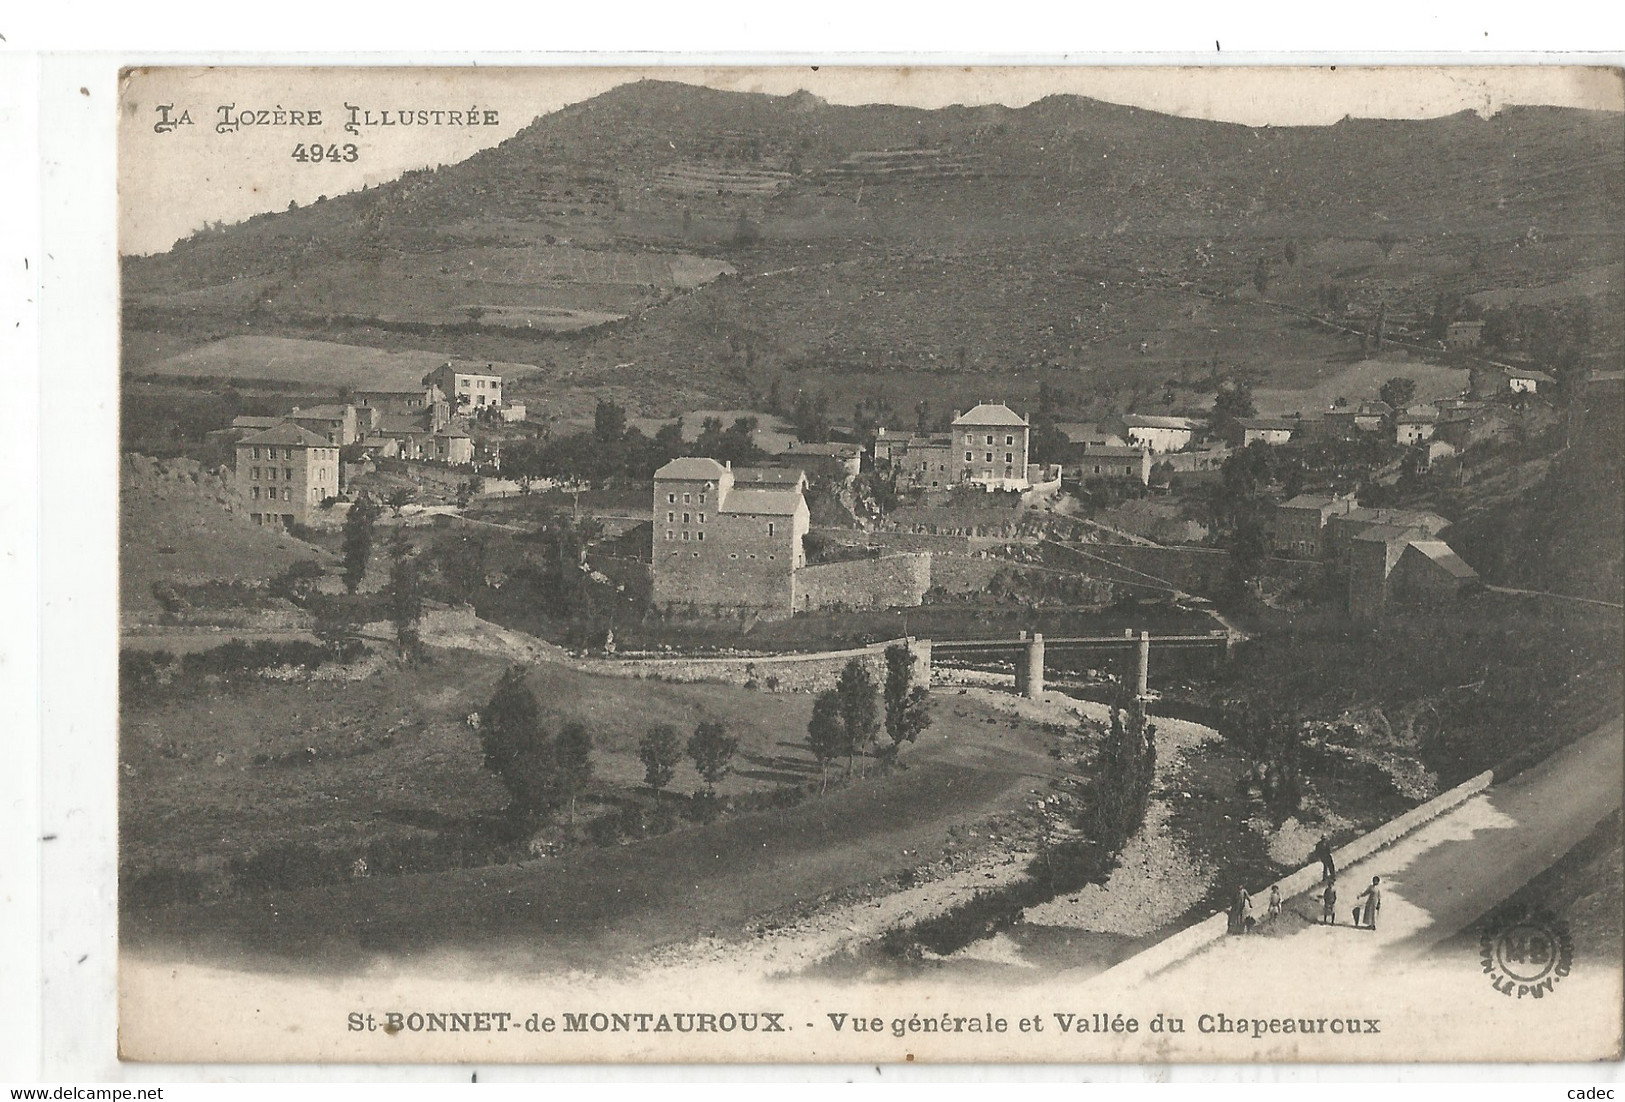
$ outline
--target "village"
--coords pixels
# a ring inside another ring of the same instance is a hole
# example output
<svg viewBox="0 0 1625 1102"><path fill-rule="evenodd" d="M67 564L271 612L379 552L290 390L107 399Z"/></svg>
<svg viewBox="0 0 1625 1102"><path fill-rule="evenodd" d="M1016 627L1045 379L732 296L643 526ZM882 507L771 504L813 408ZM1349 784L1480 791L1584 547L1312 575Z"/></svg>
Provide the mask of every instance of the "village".
<svg viewBox="0 0 1625 1102"><path fill-rule="evenodd" d="M860 979L1101 977L1196 935L1251 894L1284 897L1257 941L1292 940L1319 916L1320 868L1390 877L1385 841L1486 791L1522 801L1543 864L1497 881L1479 829L1434 884L1474 886L1444 903L1402 882L1386 906L1453 938L1535 881L1599 955L1618 897L1594 869L1618 861L1618 795L1598 748L1617 744L1620 613L1618 293L1607 170L1619 133L1589 116L1532 114L1234 131L1071 97L972 112L856 107L646 80L568 106L469 160L192 232L165 252L126 257L121 377L119 862L122 947L135 954L364 969L384 960L449 958L539 975ZM1537 177L1570 201L1502 201L1504 190L1572 142L1574 175ZM1362 893L1345 881L1338 926Z"/></svg>

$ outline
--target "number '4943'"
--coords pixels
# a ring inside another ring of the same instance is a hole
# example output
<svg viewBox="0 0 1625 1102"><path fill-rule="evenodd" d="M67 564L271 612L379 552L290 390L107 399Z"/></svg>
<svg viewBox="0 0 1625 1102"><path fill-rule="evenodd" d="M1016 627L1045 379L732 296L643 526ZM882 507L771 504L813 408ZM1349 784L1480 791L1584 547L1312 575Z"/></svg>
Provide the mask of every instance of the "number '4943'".
<svg viewBox="0 0 1625 1102"><path fill-rule="evenodd" d="M336 144L328 145L299 143L295 147L291 156L295 161L320 163L325 161L338 162L356 162L359 158L359 149L355 144L349 143L341 145Z"/></svg>

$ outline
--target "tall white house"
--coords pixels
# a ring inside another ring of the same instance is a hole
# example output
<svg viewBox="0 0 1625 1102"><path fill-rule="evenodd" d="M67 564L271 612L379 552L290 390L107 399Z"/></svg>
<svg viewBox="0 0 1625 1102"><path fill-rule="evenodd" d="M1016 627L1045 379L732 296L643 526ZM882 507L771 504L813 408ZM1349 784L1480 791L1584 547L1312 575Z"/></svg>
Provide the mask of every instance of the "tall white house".
<svg viewBox="0 0 1625 1102"><path fill-rule="evenodd" d="M454 415L465 410L502 406L503 379L500 374L478 371L472 364L457 364L449 361L423 377L423 387L437 386L450 405Z"/></svg>

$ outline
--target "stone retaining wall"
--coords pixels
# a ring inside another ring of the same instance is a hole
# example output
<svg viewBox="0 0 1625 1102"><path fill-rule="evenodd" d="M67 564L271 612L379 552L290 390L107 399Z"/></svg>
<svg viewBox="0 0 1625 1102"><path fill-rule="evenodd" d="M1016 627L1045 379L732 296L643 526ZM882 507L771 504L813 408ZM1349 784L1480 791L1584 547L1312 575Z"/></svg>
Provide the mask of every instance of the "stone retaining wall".
<svg viewBox="0 0 1625 1102"><path fill-rule="evenodd" d="M794 606L797 611L837 608L853 609L919 606L932 583L932 556L930 552L891 555L876 559L853 560L805 567L794 573Z"/></svg>

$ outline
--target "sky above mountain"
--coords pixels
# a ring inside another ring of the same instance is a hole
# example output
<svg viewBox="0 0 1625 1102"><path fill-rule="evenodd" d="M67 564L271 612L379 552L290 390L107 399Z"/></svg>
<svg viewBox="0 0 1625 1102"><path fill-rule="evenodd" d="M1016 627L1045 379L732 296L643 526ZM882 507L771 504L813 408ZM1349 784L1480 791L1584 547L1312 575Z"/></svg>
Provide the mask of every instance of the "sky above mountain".
<svg viewBox="0 0 1625 1102"><path fill-rule="evenodd" d="M141 69L128 73L121 88L120 250L128 255L159 252L208 223L228 222L389 181L412 169L454 163L514 135L535 118L631 81L652 78L776 96L806 91L834 104L890 103L930 109L955 104L1020 107L1051 94L1071 94L1178 115L1256 125L1322 125L1353 117L1424 118L1473 111L1487 115L1511 104L1534 104L1616 110L1625 105L1617 72L1571 67L1292 68L1288 67L1081 67L627 69L623 68L521 69L269 68ZM439 112L436 125L402 125L401 112ZM313 143L325 151L319 161L309 157Z"/></svg>

